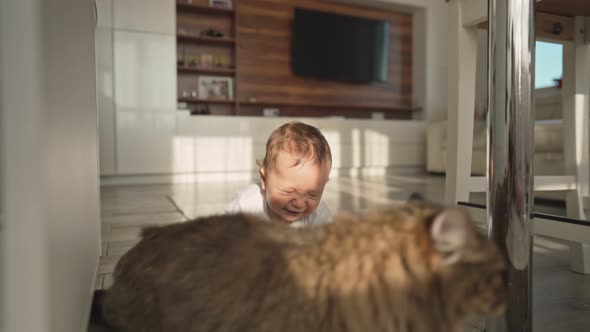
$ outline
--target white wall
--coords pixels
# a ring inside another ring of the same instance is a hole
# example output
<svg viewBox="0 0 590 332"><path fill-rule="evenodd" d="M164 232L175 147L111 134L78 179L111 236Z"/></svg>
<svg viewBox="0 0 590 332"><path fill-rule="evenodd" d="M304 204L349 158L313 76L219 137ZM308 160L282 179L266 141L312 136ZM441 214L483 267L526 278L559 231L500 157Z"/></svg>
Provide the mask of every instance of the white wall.
<svg viewBox="0 0 590 332"><path fill-rule="evenodd" d="M176 110L175 9L173 0L100 0L99 18L101 9L112 12L112 42L97 36L98 54L109 54L101 49L113 49L113 60L99 58L105 65L107 76L113 77L113 88L103 93L99 89L99 96L110 94L114 97L99 98L99 111L105 115L101 117L101 136L110 135L109 139L101 137L101 143L106 142L101 148L101 174L106 185L113 177L167 175L174 174L173 178L190 178L190 176L175 176L181 174L197 173L196 177L216 178L213 174L255 171L255 159L262 157L265 140L272 130L290 119L284 118L238 117L209 116L191 117ZM333 150L340 154L334 167L341 170L396 167L423 167L425 139L423 121L391 121L321 118L300 119L330 130L329 140ZM427 94L426 103L435 104L442 90L437 87L429 90L418 89L414 99L421 102ZM430 0L407 2L415 5L401 4L406 10L413 11L431 7ZM413 76L423 77L419 86L426 86L425 77L442 76L424 67ZM437 6L424 12L424 19L436 14ZM440 59L428 60L422 57L421 64L440 63ZM387 148L379 157L367 157L371 154L378 155L380 147ZM358 143L353 142L353 134L361 136ZM433 25L426 25L426 31L437 30ZM418 29L417 35L424 37L425 29ZM373 141L374 137L384 137L383 141ZM112 70L107 69L110 60ZM355 158L350 153L359 154Z"/></svg>
<svg viewBox="0 0 590 332"><path fill-rule="evenodd" d="M413 51L414 55L413 60L414 108L423 108L422 118L428 121L433 121L446 119L447 107L447 48L448 31L447 12L448 4L443 0L367 0L366 3L385 3L405 8L414 13L414 33L413 38L414 46Z"/></svg>
<svg viewBox="0 0 590 332"><path fill-rule="evenodd" d="M2 243L3 269L4 273L2 302L4 330L12 332L22 331L81 332L86 328L92 289L100 252L99 198L98 191L97 127L94 60L94 7L92 1L68 0L23 0L0 2L0 69L2 76L0 88L2 110L1 147L4 185L2 189L2 209L5 215Z"/></svg>

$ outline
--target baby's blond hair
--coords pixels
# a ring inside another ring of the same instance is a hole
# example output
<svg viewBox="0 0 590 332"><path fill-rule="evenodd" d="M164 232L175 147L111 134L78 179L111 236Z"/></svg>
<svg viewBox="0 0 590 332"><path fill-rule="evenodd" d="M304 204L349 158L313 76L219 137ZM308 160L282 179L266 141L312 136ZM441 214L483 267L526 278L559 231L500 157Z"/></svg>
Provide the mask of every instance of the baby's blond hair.
<svg viewBox="0 0 590 332"><path fill-rule="evenodd" d="M285 124L274 130L268 139L266 145L266 152L263 160L258 160L257 164L268 172L275 166L277 157L280 151L290 152L299 156L294 166L304 163L310 160L320 165L326 160L332 162L331 150L327 141L319 129L313 126L297 121L293 121Z"/></svg>

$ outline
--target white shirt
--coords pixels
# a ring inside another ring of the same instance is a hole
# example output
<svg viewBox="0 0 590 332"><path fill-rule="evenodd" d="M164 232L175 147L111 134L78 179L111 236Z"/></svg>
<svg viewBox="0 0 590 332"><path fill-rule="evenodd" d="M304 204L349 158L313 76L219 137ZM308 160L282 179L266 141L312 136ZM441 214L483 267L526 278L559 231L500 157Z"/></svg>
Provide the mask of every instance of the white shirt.
<svg viewBox="0 0 590 332"><path fill-rule="evenodd" d="M223 209L226 214L238 213L240 212L254 214L262 217L265 221L270 222L270 219L268 211L268 205L261 189L257 184L252 184L237 193L231 202ZM290 224L291 227L296 227L329 224L332 220L331 213L324 201L322 200L314 212Z"/></svg>

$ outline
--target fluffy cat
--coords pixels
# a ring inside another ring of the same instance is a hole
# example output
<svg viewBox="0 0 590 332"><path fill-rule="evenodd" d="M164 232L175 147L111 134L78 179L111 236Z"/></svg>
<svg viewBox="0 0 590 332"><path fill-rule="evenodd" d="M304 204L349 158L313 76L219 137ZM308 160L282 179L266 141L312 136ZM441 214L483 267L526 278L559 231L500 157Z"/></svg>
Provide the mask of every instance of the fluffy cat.
<svg viewBox="0 0 590 332"><path fill-rule="evenodd" d="M466 319L472 315L491 315L503 312L506 287L504 280L505 260L493 243L475 229L467 213L459 208L444 209L420 203L412 203L390 210L373 212L362 216L338 216L333 224L318 228L298 229L265 223L250 215L227 215L206 217L189 222L144 230L142 240L124 256L116 266L113 287L106 292L102 309L105 320L119 332L247 332L299 332L303 331L348 332L453 332L461 330Z"/></svg>

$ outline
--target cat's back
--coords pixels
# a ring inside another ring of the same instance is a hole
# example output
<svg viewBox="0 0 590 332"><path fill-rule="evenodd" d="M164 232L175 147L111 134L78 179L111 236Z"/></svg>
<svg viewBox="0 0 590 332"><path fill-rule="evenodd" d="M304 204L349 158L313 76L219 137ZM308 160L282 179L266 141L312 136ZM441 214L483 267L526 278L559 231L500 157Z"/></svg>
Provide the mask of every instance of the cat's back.
<svg viewBox="0 0 590 332"><path fill-rule="evenodd" d="M123 331L168 331L195 330L189 328L193 319L201 319L198 331L207 331L227 318L245 325L254 306L248 306L238 310L231 310L232 317L204 320L204 316L215 316L215 309L232 307L234 301L241 303L252 297L264 295L252 293L252 285L267 282L266 278L276 275L272 272L286 265L283 252L288 246L281 245L282 233L289 232L289 228L266 224L253 215L236 214L205 217L183 223L144 229L141 240L120 259L116 266L113 287L107 291L103 308L106 321Z"/></svg>
<svg viewBox="0 0 590 332"><path fill-rule="evenodd" d="M126 274L148 277L152 272L160 278L169 270L176 270L184 268L192 269L209 259L219 259L229 251L234 251L239 247L255 247L265 241L261 233L261 229L263 221L252 215L240 214L233 215L219 215L200 218L186 222L162 226L156 226L144 228L141 234L141 240L122 257L115 269L115 278L124 278Z"/></svg>

